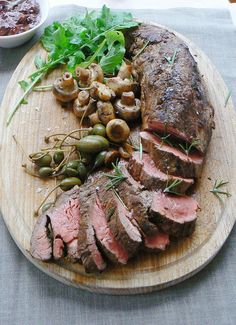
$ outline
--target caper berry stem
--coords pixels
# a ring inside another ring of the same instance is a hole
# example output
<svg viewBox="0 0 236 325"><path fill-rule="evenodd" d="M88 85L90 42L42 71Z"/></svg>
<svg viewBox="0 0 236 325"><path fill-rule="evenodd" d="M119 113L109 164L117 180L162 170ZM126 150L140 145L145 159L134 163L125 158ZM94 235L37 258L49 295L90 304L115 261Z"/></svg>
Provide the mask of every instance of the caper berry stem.
<svg viewBox="0 0 236 325"><path fill-rule="evenodd" d="M91 129L89 128L80 128L73 130L67 134L65 136L62 140L60 145L59 148L61 148L61 147L67 138L71 136L72 134L83 131L88 131Z"/></svg>
<svg viewBox="0 0 236 325"><path fill-rule="evenodd" d="M29 156L30 160L34 162L39 160L45 156L50 152L48 151L44 153L41 154L43 155L34 158L34 156L38 154L39 153L41 152L30 154Z"/></svg>
<svg viewBox="0 0 236 325"><path fill-rule="evenodd" d="M77 150L74 148L70 150L70 151L64 158L59 165L55 168L55 172L58 172L60 170L61 166L67 162L69 158L72 154L73 153Z"/></svg>
<svg viewBox="0 0 236 325"><path fill-rule="evenodd" d="M56 189L60 187L60 184L59 184L55 186L46 196L42 201L37 209L36 210L35 209L34 216L38 216L39 211L40 209L44 204L48 198Z"/></svg>
<svg viewBox="0 0 236 325"><path fill-rule="evenodd" d="M18 141L15 135L12 136L16 144L18 145L21 150L23 154L27 159L28 160L29 160L29 156L28 156L20 142Z"/></svg>
<svg viewBox="0 0 236 325"><path fill-rule="evenodd" d="M48 143L51 137L64 136L68 135L65 133L54 133L56 134L52 134L48 136L45 136L44 139L47 144ZM74 139L76 140L78 140L81 139L72 135L69 135L69 137Z"/></svg>
<svg viewBox="0 0 236 325"><path fill-rule="evenodd" d="M24 168L24 171L28 174L34 177L41 178L41 176L37 174L36 174L31 170L28 168L26 164L22 164L22 168Z"/></svg>

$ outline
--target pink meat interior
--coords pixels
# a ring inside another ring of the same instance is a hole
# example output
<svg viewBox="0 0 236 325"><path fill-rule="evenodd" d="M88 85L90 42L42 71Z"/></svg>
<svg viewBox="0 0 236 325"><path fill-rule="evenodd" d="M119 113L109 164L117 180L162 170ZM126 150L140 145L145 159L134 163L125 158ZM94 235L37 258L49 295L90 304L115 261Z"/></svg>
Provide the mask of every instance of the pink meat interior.
<svg viewBox="0 0 236 325"><path fill-rule="evenodd" d="M144 238L145 244L145 245L147 248L156 249L165 250L167 246L168 246L170 242L169 237L169 235L160 232L160 233L157 234L153 236L148 236Z"/></svg>
<svg viewBox="0 0 236 325"><path fill-rule="evenodd" d="M91 213L91 217L93 226L95 230L96 235L98 239L106 248L110 252L115 255L120 263L126 264L128 260L128 254L126 251L119 242L118 242L109 228L106 219L105 214L103 210L100 202L98 198L96 196L96 200Z"/></svg>
<svg viewBox="0 0 236 325"><path fill-rule="evenodd" d="M173 147L163 142L159 136L151 134L152 133L145 131L141 131L143 132L140 132L141 139L152 142L152 143L156 145L163 151L171 153L179 158L184 161L191 161L197 164L201 164L203 160L203 158L200 153L196 152L193 152L191 153L187 156L183 151Z"/></svg>
<svg viewBox="0 0 236 325"><path fill-rule="evenodd" d="M135 160L140 164L142 164L142 168L143 170L146 174L151 176L162 180L167 181L168 179L168 175L164 173L156 167L154 162L150 157L148 154L144 153L142 155L142 160L141 162L140 155L138 152L134 152L131 159ZM191 184L195 183L193 179L177 177L178 176L169 176L171 179L172 180L182 180L187 183Z"/></svg>
<svg viewBox="0 0 236 325"><path fill-rule="evenodd" d="M161 192L155 192L153 196L153 202L152 200L151 210L156 212L164 216L169 219L173 220L179 223L189 222L195 220L197 217L196 213L198 209L198 205L196 200L191 197L185 195L181 196L168 195Z"/></svg>

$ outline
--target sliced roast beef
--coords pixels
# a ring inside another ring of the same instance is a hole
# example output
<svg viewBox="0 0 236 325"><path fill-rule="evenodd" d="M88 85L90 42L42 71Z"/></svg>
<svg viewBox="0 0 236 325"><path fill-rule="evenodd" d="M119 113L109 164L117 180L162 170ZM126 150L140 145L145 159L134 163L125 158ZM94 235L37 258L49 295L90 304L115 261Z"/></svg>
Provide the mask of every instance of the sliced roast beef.
<svg viewBox="0 0 236 325"><path fill-rule="evenodd" d="M205 153L211 137L212 132L214 111L208 101L205 89L202 84L197 66L187 46L173 33L159 27L142 24L135 29L127 31L126 36L127 50L131 58L134 58L133 65L138 75L141 86L141 105L143 129L161 132L165 130L176 137L190 143L194 140L199 139L198 151ZM139 55L135 56L142 49L145 44L146 46Z"/></svg>
<svg viewBox="0 0 236 325"><path fill-rule="evenodd" d="M162 192L155 192L153 196L151 207L150 209L151 219L160 229L166 233L175 237L184 237L190 235L194 230L197 217L198 204L195 199L189 196L178 196L166 194Z"/></svg>
<svg viewBox="0 0 236 325"><path fill-rule="evenodd" d="M88 183L81 186L80 191L80 220L78 236L78 251L79 257L83 264L86 272L89 273L99 272L103 271L106 267L106 263L103 258L103 257L98 248L94 231L92 224L92 220L90 218L90 209L94 201L95 189L92 182L90 184L89 180Z"/></svg>
<svg viewBox="0 0 236 325"><path fill-rule="evenodd" d="M142 153L142 158L138 152L134 152L129 160L128 169L130 173L136 181L139 181L146 189L151 190L164 190L169 182L180 181L176 187L175 186L175 191L182 194L185 193L188 188L194 183L194 179L184 178L178 177L165 174L161 170L157 168L154 162L147 153Z"/></svg>
<svg viewBox="0 0 236 325"><path fill-rule="evenodd" d="M125 165L122 162L120 165L122 173L125 175L126 179L117 186L119 194L125 204L133 213L133 217L136 221L138 225L143 236L148 235L154 235L158 233L158 228L149 220L148 213L152 200L152 192L144 190L142 186L136 181L132 177L127 170Z"/></svg>
<svg viewBox="0 0 236 325"><path fill-rule="evenodd" d="M134 223L132 212L131 213L112 189L107 190L105 185L109 180L105 176L103 180L103 185L100 185L97 189L97 194L106 218L108 225L116 239L124 248L128 253L131 258L137 251L142 241L141 235L135 222Z"/></svg>
<svg viewBox="0 0 236 325"><path fill-rule="evenodd" d="M31 237L30 246L30 251L32 256L37 259L44 261L50 260L52 257L52 234L50 220L48 216L45 213L39 217L36 223Z"/></svg>
<svg viewBox="0 0 236 325"><path fill-rule="evenodd" d="M124 248L120 242L116 239L111 230L106 219L106 215L102 208L102 207L100 202L96 194L96 197L92 205L91 204L90 215L91 221L94 228L96 237L103 251L110 260L115 263L119 263L126 264L128 260L129 256L128 252Z"/></svg>
<svg viewBox="0 0 236 325"><path fill-rule="evenodd" d="M162 142L160 138L156 135L154 135L149 132L144 131L140 133L141 139L143 146L144 151L148 152L151 157L155 163L156 167L164 173L169 175L173 175L182 177L187 178L196 178L199 176L202 166L203 161L203 157L197 153L193 153L186 155L183 151Z"/></svg>
<svg viewBox="0 0 236 325"><path fill-rule="evenodd" d="M164 251L168 246L170 244L169 235L162 232L160 232L155 235L151 236L145 236L144 241L144 248L146 251L153 252L157 252Z"/></svg>
<svg viewBox="0 0 236 325"><path fill-rule="evenodd" d="M74 261L78 259L77 243L78 239L79 217L79 189L73 189L73 190L63 193L59 196L54 207L51 208L39 217L34 229L31 239L31 254L36 258L45 260L51 257L58 259L65 256L69 259Z"/></svg>

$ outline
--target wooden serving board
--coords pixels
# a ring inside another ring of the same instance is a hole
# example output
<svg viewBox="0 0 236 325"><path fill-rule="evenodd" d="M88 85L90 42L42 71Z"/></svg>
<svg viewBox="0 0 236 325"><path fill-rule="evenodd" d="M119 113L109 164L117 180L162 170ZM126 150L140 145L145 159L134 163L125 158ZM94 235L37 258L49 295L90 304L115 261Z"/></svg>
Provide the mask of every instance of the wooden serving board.
<svg viewBox="0 0 236 325"><path fill-rule="evenodd" d="M63 110L50 92L39 93L35 92L29 96L29 104L21 106L9 127L6 127L6 119L13 106L22 93L17 84L19 80L25 79L34 69L34 55L39 52L45 54L39 44L33 47L25 56L16 69L9 83L1 106L0 123L1 154L0 165L0 204L5 222L15 242L27 258L36 266L49 275L67 284L95 292L117 294L129 294L144 293L163 288L177 283L191 276L203 268L217 253L227 238L234 224L236 217L235 211L233 210L236 191L236 152L235 148L236 138L236 117L231 98L225 108L224 104L228 91L220 75L205 54L186 38L176 33L181 38L186 42L197 63L212 104L215 110L215 119L216 125L207 155L205 164L201 178L198 183L196 197L201 208L199 215L195 232L191 237L183 240L166 251L157 255L151 254L144 254L139 256L125 266L110 267L110 269L99 275L88 275L78 263L66 265L53 262L45 263L34 260L29 253L30 238L35 221L33 212L43 198L54 185L54 181L45 181L29 176L22 170L21 163L26 161L21 152L13 139L14 134L27 153L37 152L41 147L45 147L44 136L54 133L67 132L78 127L78 121L70 111ZM230 181L228 189L233 196L221 202L210 192L216 179ZM43 84L50 84L61 72L57 70L50 74Z"/></svg>

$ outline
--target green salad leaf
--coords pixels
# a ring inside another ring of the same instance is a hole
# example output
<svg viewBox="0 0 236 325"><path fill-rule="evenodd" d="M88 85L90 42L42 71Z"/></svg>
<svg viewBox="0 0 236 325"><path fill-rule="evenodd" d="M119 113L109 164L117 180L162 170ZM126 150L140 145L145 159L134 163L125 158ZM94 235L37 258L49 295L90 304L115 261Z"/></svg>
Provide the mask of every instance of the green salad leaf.
<svg viewBox="0 0 236 325"><path fill-rule="evenodd" d="M119 68L122 63L125 53L125 39L122 31L134 27L140 23L134 21L131 13L121 12L112 12L109 8L104 5L100 11L88 11L83 15L79 15L71 17L61 22L55 21L45 29L41 38L41 42L44 48L48 53L47 61L43 60L41 56L36 55L34 63L37 69L29 76L27 80L20 82L20 86L23 88L24 92L21 97L16 103L7 120L8 126L15 113L22 103L26 102L26 97L45 76L49 72L56 68L61 64L66 64L67 71L74 72L76 66L88 67L94 61L100 64L106 74L114 74Z"/></svg>

